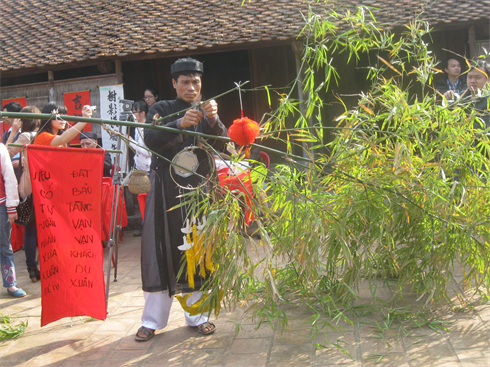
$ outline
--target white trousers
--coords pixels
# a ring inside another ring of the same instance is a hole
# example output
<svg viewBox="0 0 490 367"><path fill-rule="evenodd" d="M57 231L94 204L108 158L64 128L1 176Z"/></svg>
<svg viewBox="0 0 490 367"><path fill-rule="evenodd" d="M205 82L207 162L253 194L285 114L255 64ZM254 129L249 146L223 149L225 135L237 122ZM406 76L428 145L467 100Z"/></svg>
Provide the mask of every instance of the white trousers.
<svg viewBox="0 0 490 367"><path fill-rule="evenodd" d="M168 290L158 292L144 292L145 302L142 318L142 326L150 329L157 330L165 328L168 323L169 315L174 297L169 297ZM208 321L209 312L200 315L192 316L188 313L184 311L186 324L192 327L200 325ZM187 305L190 306L201 299L202 292L198 291L199 292L192 292L191 296L187 299ZM183 292L182 296L186 294Z"/></svg>

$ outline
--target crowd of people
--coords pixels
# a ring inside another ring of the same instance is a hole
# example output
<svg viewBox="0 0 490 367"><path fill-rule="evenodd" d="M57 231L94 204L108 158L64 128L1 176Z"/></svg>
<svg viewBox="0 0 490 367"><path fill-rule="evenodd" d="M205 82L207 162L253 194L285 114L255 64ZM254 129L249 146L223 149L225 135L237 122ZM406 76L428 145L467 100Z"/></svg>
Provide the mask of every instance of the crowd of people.
<svg viewBox="0 0 490 367"><path fill-rule="evenodd" d="M5 184L4 189L6 210L11 220L6 223L2 221L2 232L1 257L7 259L12 251L10 239L11 231L11 225L17 218L10 214L11 209L9 205L12 201L18 204L20 200L25 200L32 192L25 145L32 144L54 146L65 146L80 133L87 123L78 123L68 129L65 129L67 122L59 118L59 114L66 114L66 108L53 103L46 104L40 112L36 106L27 106L22 108L18 102L10 102L4 106L4 111L15 112L40 113L51 114L52 118L45 120L24 118L18 119L5 117L4 121L11 127L4 134L2 138L2 144L5 149L8 158L5 162L2 154L2 176ZM24 225L24 237L23 246L25 254L28 274L32 282L40 281L40 272L37 259L37 231L35 218ZM2 274L5 286L8 278L12 278L14 283L16 282L15 269L14 265L6 261L5 270L2 260ZM21 290L12 291L10 285L7 292L16 297L25 297L25 292ZM83 117L92 117L92 111L91 106L84 106L82 112ZM11 146L10 143L22 144L22 146ZM13 176L9 174L10 170L14 172ZM3 206L0 211L4 212Z"/></svg>
<svg viewBox="0 0 490 367"><path fill-rule="evenodd" d="M52 146L67 146L80 133L80 147L85 148L99 148L97 134L91 131L82 132L87 123L79 122L67 129L67 122L58 116L67 114L66 107L52 102L45 104L41 112L36 106L27 106L23 108L18 102L11 102L4 105L2 111L51 114L51 118L47 120L20 118L2 118L9 128L2 137L0 188L0 199L1 231L0 254L2 262L2 275L4 286L8 288L8 293L16 297L23 297L27 294L21 289L16 287L16 275L10 238L11 234L11 226L17 218L16 211L17 205L28 197L32 192L27 160L26 145L30 144ZM40 272L37 259L37 232L35 218L24 226L23 250L25 254L28 274L32 282L40 281ZM139 146L144 145L142 129L137 129L137 134L135 142L137 169L143 169L149 172L150 154ZM145 122L148 105L143 100L135 103L133 107L133 116L136 121ZM103 173L104 177L111 176L112 164L110 154L106 152ZM91 117L93 113L91 106L85 105L82 110L82 117ZM156 101L155 95L151 95L152 103Z"/></svg>

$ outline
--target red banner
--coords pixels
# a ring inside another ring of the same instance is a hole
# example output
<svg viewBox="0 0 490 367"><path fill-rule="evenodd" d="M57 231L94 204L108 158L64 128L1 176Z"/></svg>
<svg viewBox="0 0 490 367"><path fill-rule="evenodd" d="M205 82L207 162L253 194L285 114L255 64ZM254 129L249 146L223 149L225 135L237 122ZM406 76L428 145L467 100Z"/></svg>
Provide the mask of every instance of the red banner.
<svg viewBox="0 0 490 367"><path fill-rule="evenodd" d="M91 105L90 98L90 90L80 91L76 92L64 93L64 105L66 106L68 115L78 116L82 116L82 109L84 105ZM71 145L80 144L79 135L70 142ZM87 124L82 131L92 131L91 124ZM73 125L73 122L69 122L70 125Z"/></svg>
<svg viewBox="0 0 490 367"><path fill-rule="evenodd" d="M27 105L27 101L26 97L17 97L19 98L2 99L2 109L7 104L15 101L19 103L22 107L26 107Z"/></svg>
<svg viewBox="0 0 490 367"><path fill-rule="evenodd" d="M101 204L104 149L85 149L43 146L30 144L27 148L37 226L42 296L41 326L65 317L88 316L102 320L106 319L106 304L103 265L103 250L101 244Z"/></svg>

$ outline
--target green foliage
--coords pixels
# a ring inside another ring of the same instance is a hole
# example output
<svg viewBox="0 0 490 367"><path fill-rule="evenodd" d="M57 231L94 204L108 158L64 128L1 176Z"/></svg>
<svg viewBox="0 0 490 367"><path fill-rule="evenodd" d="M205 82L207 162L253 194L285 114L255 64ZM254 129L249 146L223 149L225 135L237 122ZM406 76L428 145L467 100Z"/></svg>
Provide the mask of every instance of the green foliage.
<svg viewBox="0 0 490 367"><path fill-rule="evenodd" d="M0 313L0 340L13 339L20 337L25 331L28 325L28 320L24 321L20 320L17 318L13 318L9 315L5 315Z"/></svg>
<svg viewBox="0 0 490 367"><path fill-rule="evenodd" d="M489 281L489 192L487 182L489 139L470 98L450 105L430 87L437 63L427 48L428 25L420 20L407 25L404 33L396 35L379 28L368 9L360 8L354 13L308 14L303 32L305 39L303 58L305 101L294 100L291 93L281 96L281 105L265 124L264 129L268 136L286 141L287 152L307 141L307 169L289 156L266 176L262 173L255 176L257 190L267 184L267 203L256 199L252 208L262 220L258 227L262 238L258 245L244 234L243 201L233 192L210 193L201 209L208 219L206 245L212 252L217 268L209 280L208 289L216 298L220 289L226 289L226 300L232 305L246 306L254 315L269 321L280 319L283 327L287 324L280 304L299 298L315 312L311 326L317 331L328 326L336 331L335 320L349 321L360 310L351 304L357 297L360 280L378 278L389 281L394 294L390 302L374 303L372 311L381 311L388 315L387 328L396 318L403 327L427 325L434 328L444 327L441 322L430 320L425 313L392 311L405 292L415 294L427 310L440 303L451 302L447 290L456 268L462 267L464 274L463 286L487 297ZM358 105L345 111L337 120L338 126L330 126L319 119L313 125L310 121L325 107L321 97L340 76L331 61L342 52L355 62L363 54L376 55L369 67L370 89L359 94ZM322 131L333 128L336 137L329 143L324 143ZM294 131L286 129L286 118L295 118ZM331 317L334 321L319 321L321 316ZM305 115L300 113L303 102Z"/></svg>

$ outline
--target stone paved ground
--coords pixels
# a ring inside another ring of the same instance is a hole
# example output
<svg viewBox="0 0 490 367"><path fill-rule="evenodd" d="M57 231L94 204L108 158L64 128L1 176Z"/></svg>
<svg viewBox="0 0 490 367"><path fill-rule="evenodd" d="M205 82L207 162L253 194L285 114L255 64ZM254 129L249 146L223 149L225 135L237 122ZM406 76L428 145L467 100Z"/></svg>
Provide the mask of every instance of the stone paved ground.
<svg viewBox="0 0 490 367"><path fill-rule="evenodd" d="M490 350L489 335L490 305L476 305L473 311L461 313L441 312L438 316L441 320L451 321L450 331L435 332L429 328L420 328L408 336L390 331L381 336L374 325L385 320L375 316L365 316L353 327L342 335L328 331L328 336L331 341L339 340L352 357L338 351L334 348L316 349L311 339L310 331L303 322L310 316L306 308L290 306L284 309L289 317L289 328L283 333L274 330L268 325L262 325L257 331L255 323L244 317L244 312L239 308L231 312L222 311L216 322L220 330L208 337L201 336L193 329L185 326L182 311L177 302L172 309L169 326L148 342L138 343L134 341L134 335L139 326L143 303L139 265L139 238L132 238L128 232L120 248L118 282L110 283L109 315L106 321L87 321L63 319L40 329L40 285L29 281L25 270L23 252L15 253L19 285L29 293L27 298L15 299L2 290L0 294L0 313L15 315L28 316L29 325L24 335L18 339L0 342L0 366L178 366L271 366L397 366L439 366L449 367L490 366ZM326 344L326 336L322 333L315 338L315 343ZM360 296L369 297L369 289L360 289ZM238 322L242 329L238 335L234 332Z"/></svg>

